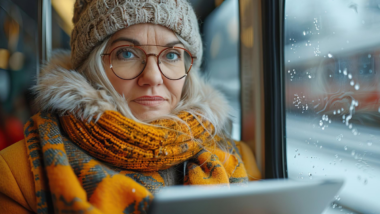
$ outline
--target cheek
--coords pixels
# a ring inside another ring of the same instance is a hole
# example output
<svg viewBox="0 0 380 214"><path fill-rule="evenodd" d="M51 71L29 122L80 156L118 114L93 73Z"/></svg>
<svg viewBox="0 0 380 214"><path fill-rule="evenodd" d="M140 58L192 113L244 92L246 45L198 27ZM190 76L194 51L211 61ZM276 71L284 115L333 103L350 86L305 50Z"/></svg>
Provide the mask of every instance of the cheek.
<svg viewBox="0 0 380 214"><path fill-rule="evenodd" d="M186 78L179 80L165 80L164 83L166 87L172 96L173 98L173 102L176 102L171 104L176 105L180 100L181 98L182 92L184 85Z"/></svg>
<svg viewBox="0 0 380 214"><path fill-rule="evenodd" d="M127 101L130 96L130 94L129 93L133 90L131 90L134 81L131 80L127 81L121 79L116 76L111 69L106 67L105 70L108 78L111 83L116 91L121 95L124 95Z"/></svg>

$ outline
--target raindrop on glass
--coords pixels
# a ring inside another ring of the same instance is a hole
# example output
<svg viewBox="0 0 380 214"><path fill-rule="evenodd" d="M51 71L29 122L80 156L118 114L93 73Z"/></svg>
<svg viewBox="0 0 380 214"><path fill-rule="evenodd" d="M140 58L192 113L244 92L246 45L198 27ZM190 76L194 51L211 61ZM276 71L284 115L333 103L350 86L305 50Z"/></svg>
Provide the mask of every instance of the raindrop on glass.
<svg viewBox="0 0 380 214"><path fill-rule="evenodd" d="M347 73L347 69L345 68L343 72L344 76L345 75L349 74Z"/></svg>
<svg viewBox="0 0 380 214"><path fill-rule="evenodd" d="M348 78L351 79L352 79L352 74L348 74Z"/></svg>
<svg viewBox="0 0 380 214"><path fill-rule="evenodd" d="M372 141L367 141L367 145L370 146L372 146L373 142L372 144Z"/></svg>
<svg viewBox="0 0 380 214"><path fill-rule="evenodd" d="M311 79L311 75L308 75L308 78Z"/></svg>
<svg viewBox="0 0 380 214"><path fill-rule="evenodd" d="M371 58L371 54L368 54L368 58Z"/></svg>
<svg viewBox="0 0 380 214"><path fill-rule="evenodd" d="M327 56L329 57L327 58L332 58L334 56L330 53L329 52Z"/></svg>
<svg viewBox="0 0 380 214"><path fill-rule="evenodd" d="M358 84L355 85L355 90L359 90L360 89L360 85Z"/></svg>
<svg viewBox="0 0 380 214"><path fill-rule="evenodd" d="M355 84L353 80L351 80L350 83L351 86L355 86L353 85Z"/></svg>
<svg viewBox="0 0 380 214"><path fill-rule="evenodd" d="M344 150L347 150L348 149L347 146L344 146Z"/></svg>
<svg viewBox="0 0 380 214"><path fill-rule="evenodd" d="M352 132L354 135L358 135L357 129L353 129Z"/></svg>

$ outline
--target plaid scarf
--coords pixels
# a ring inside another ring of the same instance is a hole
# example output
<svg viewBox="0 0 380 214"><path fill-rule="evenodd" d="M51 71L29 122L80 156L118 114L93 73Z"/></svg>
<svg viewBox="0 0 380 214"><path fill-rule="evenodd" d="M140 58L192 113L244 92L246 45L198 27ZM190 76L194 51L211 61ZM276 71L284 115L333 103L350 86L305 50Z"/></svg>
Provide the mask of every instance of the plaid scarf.
<svg viewBox="0 0 380 214"><path fill-rule="evenodd" d="M188 185L244 183L248 181L246 171L243 164L232 143L227 144L226 152L218 148L218 141L224 140L217 136L212 136L213 128L209 122L198 118L186 112L178 115L185 123L167 119L155 121L150 125L145 125L124 117L117 112L111 111L106 111L97 122L85 122L70 115L60 117L47 113L40 113L34 116L26 123L24 131L27 149L34 177L37 203L37 213L146 213L154 194L166 185L161 172L159 171L187 161L183 184Z"/></svg>

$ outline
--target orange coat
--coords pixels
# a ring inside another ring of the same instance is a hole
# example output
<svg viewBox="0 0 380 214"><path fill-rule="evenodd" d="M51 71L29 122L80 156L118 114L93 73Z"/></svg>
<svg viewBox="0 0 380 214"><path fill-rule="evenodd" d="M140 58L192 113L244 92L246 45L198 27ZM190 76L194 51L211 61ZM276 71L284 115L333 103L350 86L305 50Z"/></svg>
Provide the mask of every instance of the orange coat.
<svg viewBox="0 0 380 214"><path fill-rule="evenodd" d="M31 170L26 150L25 141L21 140L13 145L1 151L0 152L0 214L24 214L37 213L34 180ZM250 180L257 180L261 178L261 175L258 169L253 155L249 147L243 143L239 143L238 147L248 174Z"/></svg>

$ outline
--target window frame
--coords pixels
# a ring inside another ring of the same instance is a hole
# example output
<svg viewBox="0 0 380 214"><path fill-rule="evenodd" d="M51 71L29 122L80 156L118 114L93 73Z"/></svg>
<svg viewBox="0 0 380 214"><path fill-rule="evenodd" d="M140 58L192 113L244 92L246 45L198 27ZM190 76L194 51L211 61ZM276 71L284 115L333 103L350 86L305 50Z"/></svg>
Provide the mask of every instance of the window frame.
<svg viewBox="0 0 380 214"><path fill-rule="evenodd" d="M262 28L263 60L264 93L265 113L265 178L287 178L288 176L287 170L286 147L286 125L285 102L285 91L284 58L284 20L285 0L262 0Z"/></svg>

